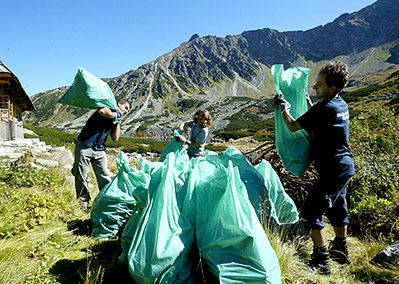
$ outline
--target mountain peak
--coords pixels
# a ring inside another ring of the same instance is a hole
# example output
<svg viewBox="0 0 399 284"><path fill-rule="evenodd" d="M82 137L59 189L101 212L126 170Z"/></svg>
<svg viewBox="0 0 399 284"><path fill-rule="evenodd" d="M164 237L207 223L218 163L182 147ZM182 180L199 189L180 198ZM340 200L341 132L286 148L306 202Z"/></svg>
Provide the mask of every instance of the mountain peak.
<svg viewBox="0 0 399 284"><path fill-rule="evenodd" d="M196 33L194 34L190 37L189 42L195 40L197 38L199 38L199 35Z"/></svg>

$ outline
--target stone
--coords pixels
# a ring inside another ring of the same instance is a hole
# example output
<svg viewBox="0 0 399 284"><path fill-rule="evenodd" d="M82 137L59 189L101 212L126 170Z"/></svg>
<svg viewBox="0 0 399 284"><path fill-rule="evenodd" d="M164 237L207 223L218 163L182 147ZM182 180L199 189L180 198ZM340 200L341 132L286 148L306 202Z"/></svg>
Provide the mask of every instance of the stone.
<svg viewBox="0 0 399 284"><path fill-rule="evenodd" d="M373 258L370 263L387 268L391 268L396 267L399 265L399 241L395 242L397 243L392 244L387 247Z"/></svg>
<svg viewBox="0 0 399 284"><path fill-rule="evenodd" d="M72 167L74 162L74 157L71 151L62 147L59 147L64 149L58 149L57 151L53 151L53 155L52 155L54 160L58 161L59 164L64 168L69 170L73 168Z"/></svg>
<svg viewBox="0 0 399 284"><path fill-rule="evenodd" d="M36 159L35 163L48 168L53 168L57 167L59 163L58 162L58 161L42 159Z"/></svg>

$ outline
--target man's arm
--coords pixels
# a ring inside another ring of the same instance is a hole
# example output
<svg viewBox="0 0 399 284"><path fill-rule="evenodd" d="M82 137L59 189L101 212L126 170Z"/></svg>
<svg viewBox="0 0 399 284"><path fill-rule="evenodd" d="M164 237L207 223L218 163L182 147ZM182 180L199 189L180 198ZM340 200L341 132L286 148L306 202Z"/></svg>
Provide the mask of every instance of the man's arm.
<svg viewBox="0 0 399 284"><path fill-rule="evenodd" d="M112 140L116 142L119 140L121 133L121 127L120 123L117 123L114 129L112 130L111 135Z"/></svg>
<svg viewBox="0 0 399 284"><path fill-rule="evenodd" d="M284 121L287 126L288 129L292 132L294 132L300 129L302 129L301 125L293 118L289 111L291 107L291 106L288 101L287 101L281 96L277 96L277 95L273 97L273 104L277 109L281 111Z"/></svg>
<svg viewBox="0 0 399 284"><path fill-rule="evenodd" d="M302 129L301 125L293 118L291 114L290 114L288 109L284 109L282 112L283 120L284 118L285 123L290 131L293 132L298 131L296 130Z"/></svg>
<svg viewBox="0 0 399 284"><path fill-rule="evenodd" d="M108 118L114 119L117 118L117 112L113 111L110 109L106 107L98 109L98 113L102 116Z"/></svg>

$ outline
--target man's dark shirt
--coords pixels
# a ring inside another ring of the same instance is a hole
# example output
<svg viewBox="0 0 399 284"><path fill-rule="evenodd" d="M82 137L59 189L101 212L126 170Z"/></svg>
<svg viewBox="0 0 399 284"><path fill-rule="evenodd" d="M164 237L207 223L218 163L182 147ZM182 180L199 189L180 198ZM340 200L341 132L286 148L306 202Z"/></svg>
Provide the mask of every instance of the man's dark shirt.
<svg viewBox="0 0 399 284"><path fill-rule="evenodd" d="M349 113L348 106L344 100L338 95L330 100L325 100L311 107L307 112L297 119L300 126L310 133L312 137L312 156L315 162L315 166L321 177L334 178L343 175L354 175L354 163L352 153L349 146Z"/></svg>
<svg viewBox="0 0 399 284"><path fill-rule="evenodd" d="M107 118L101 115L96 111L88 120L77 139L81 141L94 150L99 151L105 150L106 146L105 143L108 136L113 130L116 126L111 118Z"/></svg>

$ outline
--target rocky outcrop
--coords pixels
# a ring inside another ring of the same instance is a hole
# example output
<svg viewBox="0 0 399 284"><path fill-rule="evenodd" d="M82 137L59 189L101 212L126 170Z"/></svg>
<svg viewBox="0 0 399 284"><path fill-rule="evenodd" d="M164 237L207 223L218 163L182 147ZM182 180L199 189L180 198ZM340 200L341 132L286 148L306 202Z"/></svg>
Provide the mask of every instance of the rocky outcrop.
<svg viewBox="0 0 399 284"><path fill-rule="evenodd" d="M44 143L37 138L33 138L29 139L22 139L7 141L0 141L0 160L2 165L10 164L26 155L32 155L32 161L29 165L33 168L43 169L50 168L54 168L59 166L63 168L69 173L72 168L74 158L71 151L63 147L53 147Z"/></svg>
<svg viewBox="0 0 399 284"><path fill-rule="evenodd" d="M287 67L294 65L304 65L315 69L315 74L320 66L319 62L337 57L349 64L352 76L351 81L352 87L362 78L371 74L397 67L399 43L399 2L395 0L380 0L358 12L342 15L332 22L306 31L280 32L269 28L243 32L242 34L223 37L209 36L201 37L196 34L172 51L138 68L114 78L105 79L113 90L117 98L125 98L131 101L133 108L123 121L123 135L136 135L140 133L158 138L157 133L164 133L175 127L179 120L189 119L193 112L200 107L210 109L218 121L215 130L223 128L231 122L228 118L237 112L245 112L245 108L250 107L246 103L220 107L224 102L236 97L246 98L256 103L271 97L274 90L270 72L270 65L281 62ZM56 102L67 88L63 87L33 96L33 101L38 111L25 117L28 122L45 126L56 127L69 132L78 132L90 115L87 110L57 105Z"/></svg>

